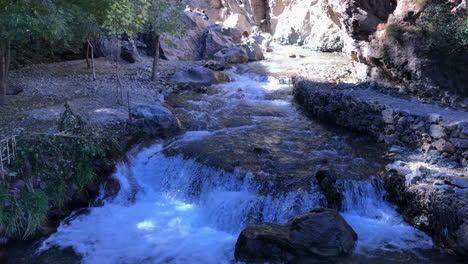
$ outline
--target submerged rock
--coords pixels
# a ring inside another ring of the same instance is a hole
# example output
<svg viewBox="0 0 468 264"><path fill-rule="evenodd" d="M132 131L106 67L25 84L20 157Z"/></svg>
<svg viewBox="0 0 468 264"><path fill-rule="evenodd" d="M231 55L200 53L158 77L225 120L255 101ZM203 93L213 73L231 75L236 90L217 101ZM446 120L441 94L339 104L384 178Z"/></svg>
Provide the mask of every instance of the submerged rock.
<svg viewBox="0 0 468 264"><path fill-rule="evenodd" d="M306 257L308 263L313 263L319 261L330 261L346 255L352 252L358 236L344 219L336 210L319 208L294 218L289 222L285 224L274 224L266 223L254 225L250 225L240 233L235 249L235 257L237 261L243 261L248 263L269 262L279 262L300 261Z"/></svg>

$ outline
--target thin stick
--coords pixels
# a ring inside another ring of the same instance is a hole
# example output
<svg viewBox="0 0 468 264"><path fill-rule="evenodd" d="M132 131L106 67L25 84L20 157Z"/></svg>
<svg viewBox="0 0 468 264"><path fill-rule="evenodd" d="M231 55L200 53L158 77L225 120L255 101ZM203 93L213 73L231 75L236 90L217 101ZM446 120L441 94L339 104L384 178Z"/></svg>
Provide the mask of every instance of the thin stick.
<svg viewBox="0 0 468 264"><path fill-rule="evenodd" d="M122 105L124 104L123 101L123 85L120 78L120 74L118 72L117 77L117 78L119 85L117 91L117 100L118 104Z"/></svg>
<svg viewBox="0 0 468 264"><path fill-rule="evenodd" d="M16 156L16 138L15 134L12 138L13 148L13 156Z"/></svg>
<svg viewBox="0 0 468 264"><path fill-rule="evenodd" d="M87 39L89 47L91 47L91 60L93 76L93 81L96 81L95 62L94 64L94 48L89 39Z"/></svg>
<svg viewBox="0 0 468 264"><path fill-rule="evenodd" d="M127 91L127 102L128 110L129 120L132 121L131 109L130 100L130 91Z"/></svg>
<svg viewBox="0 0 468 264"><path fill-rule="evenodd" d="M6 145L7 159L7 163L10 164L10 156L9 143L9 139L6 140Z"/></svg>
<svg viewBox="0 0 468 264"><path fill-rule="evenodd" d="M3 158L3 148L0 144L0 165L1 171L3 174L4 169Z"/></svg>

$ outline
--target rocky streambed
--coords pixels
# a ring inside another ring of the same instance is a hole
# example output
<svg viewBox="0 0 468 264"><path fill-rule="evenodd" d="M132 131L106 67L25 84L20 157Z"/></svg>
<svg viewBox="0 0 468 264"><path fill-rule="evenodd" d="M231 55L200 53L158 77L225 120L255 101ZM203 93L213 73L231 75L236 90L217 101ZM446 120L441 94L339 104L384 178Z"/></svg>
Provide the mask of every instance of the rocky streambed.
<svg viewBox="0 0 468 264"><path fill-rule="evenodd" d="M338 55L311 52L299 49L293 50L277 47L274 54L268 54L267 60L240 65L225 71L231 81L194 90L186 89L167 97L166 102L184 129L182 135L157 142L148 147L138 147L129 153L129 162L118 164L113 176L122 185L119 193L114 199L107 199L101 207L90 207L85 213L77 212L63 222L55 234L29 248L29 252L37 252L27 263L73 263L236 263L236 259L249 260L234 254L236 242L239 235L249 224L284 224L293 218L320 207L329 207L339 210L341 215L333 218L338 222L346 221L349 225L346 229L352 241L357 239L351 250L347 241L345 263L458 263L456 259L442 253L437 248L429 236L407 224L397 212L395 206L384 199L386 195L380 174L391 159L382 156L387 147L374 143L374 139L333 126L308 119L295 104L289 79L306 66L324 79L329 75L339 75L343 66L349 63L347 59ZM289 58L291 51L298 55L294 60Z"/></svg>

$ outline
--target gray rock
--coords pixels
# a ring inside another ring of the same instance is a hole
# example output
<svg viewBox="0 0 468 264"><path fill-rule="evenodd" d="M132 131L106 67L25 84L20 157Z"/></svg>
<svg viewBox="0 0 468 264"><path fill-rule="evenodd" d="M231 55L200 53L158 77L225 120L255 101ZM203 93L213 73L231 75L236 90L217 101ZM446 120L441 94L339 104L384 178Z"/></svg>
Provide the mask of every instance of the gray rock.
<svg viewBox="0 0 468 264"><path fill-rule="evenodd" d="M121 54L121 48L118 39L111 37L103 36L99 36L95 41L95 52L98 58L99 57L110 57L119 58Z"/></svg>
<svg viewBox="0 0 468 264"><path fill-rule="evenodd" d="M221 50L214 54L214 60L224 63L228 64L239 63L244 63L249 61L249 56L248 52L246 48L241 46L237 46L233 47L227 48Z"/></svg>
<svg viewBox="0 0 468 264"><path fill-rule="evenodd" d="M242 33L239 29L235 28L227 28L219 26L212 26L207 29L203 32L202 39L202 46L200 52L201 58L211 57L212 56L219 51L223 49L228 48L240 43L242 38Z"/></svg>
<svg viewBox="0 0 468 264"><path fill-rule="evenodd" d="M140 105L136 107L132 111L132 117L137 119L142 118L144 119L144 125L143 130L150 135L161 136L167 137L173 135L181 131L181 125L179 120L172 114L170 110L161 105Z"/></svg>
<svg viewBox="0 0 468 264"><path fill-rule="evenodd" d="M219 62L212 60L208 61L207 61L204 66L206 68L215 71L220 71L225 70L226 67L224 63Z"/></svg>
<svg viewBox="0 0 468 264"><path fill-rule="evenodd" d="M450 138L450 140L449 141L454 144L455 147L464 149L468 149L468 139L454 138Z"/></svg>
<svg viewBox="0 0 468 264"><path fill-rule="evenodd" d="M427 116L429 117L427 117L429 122L432 123L437 123L441 120L441 116L438 114L432 113Z"/></svg>
<svg viewBox="0 0 468 264"><path fill-rule="evenodd" d="M410 126L412 127L409 127L413 130L418 130L424 127L425 126L425 122L424 121L420 121L416 123Z"/></svg>
<svg viewBox="0 0 468 264"><path fill-rule="evenodd" d="M336 173L332 170L328 169L326 170L319 170L315 176L319 184L320 188L324 195L327 201L327 207L333 209L340 210L342 206L342 202L344 198L342 191L336 183L337 178Z"/></svg>
<svg viewBox="0 0 468 264"><path fill-rule="evenodd" d="M455 152L455 148L453 144L441 138L442 139L439 139L433 144L438 151L443 152L453 153Z"/></svg>
<svg viewBox="0 0 468 264"><path fill-rule="evenodd" d="M133 63L141 61L141 59L137 49L134 42L126 41L122 41L121 43L122 47L121 48L121 52L120 57L124 60L128 62Z"/></svg>
<svg viewBox="0 0 468 264"><path fill-rule="evenodd" d="M205 85L207 86L225 81L227 81L227 77L222 73L216 73L204 67L200 66L196 66L185 71L178 72L173 76L171 80L175 82L188 84L192 84Z"/></svg>
<svg viewBox="0 0 468 264"><path fill-rule="evenodd" d="M264 58L262 50L258 44L257 43L253 41L250 41L240 46L247 50L248 56L249 61L256 61L263 60Z"/></svg>
<svg viewBox="0 0 468 264"><path fill-rule="evenodd" d="M446 136L445 132L443 127L439 125L431 125L430 128L430 133L431 137L435 138L436 139L442 138L442 137Z"/></svg>
<svg viewBox="0 0 468 264"><path fill-rule="evenodd" d="M393 119L394 111L391 109L386 109L382 111L382 119L385 123L390 124L394 123L394 117Z"/></svg>
<svg viewBox="0 0 468 264"><path fill-rule="evenodd" d="M350 253L353 249L358 236L340 214L336 210L320 208L309 212L294 218L288 224L271 224L267 223L256 225L250 225L240 234L236 244L235 253L235 257L237 261L253 262L287 262L296 260L307 256L311 261L324 260L331 258L342 257Z"/></svg>

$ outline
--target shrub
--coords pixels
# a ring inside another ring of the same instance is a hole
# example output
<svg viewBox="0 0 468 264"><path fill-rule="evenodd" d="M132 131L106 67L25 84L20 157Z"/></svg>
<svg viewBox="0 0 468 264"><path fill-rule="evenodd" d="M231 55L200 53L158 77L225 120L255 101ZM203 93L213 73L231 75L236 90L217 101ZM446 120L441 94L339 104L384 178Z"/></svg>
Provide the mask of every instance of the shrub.
<svg viewBox="0 0 468 264"><path fill-rule="evenodd" d="M59 127L61 132L57 134L43 134L23 136L18 138L17 147L17 155L9 169L16 172L16 178L21 179L27 184L19 193L12 192L8 183L0 185L0 234L8 237L25 239L35 235L38 228L47 218L48 209L62 207L70 195L83 191L85 187L96 179L95 161L99 159L108 162L109 153L113 150L113 143L99 136L93 127L88 126L79 116L73 114L67 106L65 113L61 116Z"/></svg>
<svg viewBox="0 0 468 264"><path fill-rule="evenodd" d="M401 41L402 34L404 33L404 29L400 26L396 24L388 24L386 27L386 38L393 44L399 44Z"/></svg>
<svg viewBox="0 0 468 264"><path fill-rule="evenodd" d="M423 35L430 45L430 53L441 58L445 65L452 66L459 66L463 64L466 57L466 51L468 47L468 20L466 17L458 17L451 14L451 6L447 3L439 3L433 2L428 4L421 18L421 26Z"/></svg>

